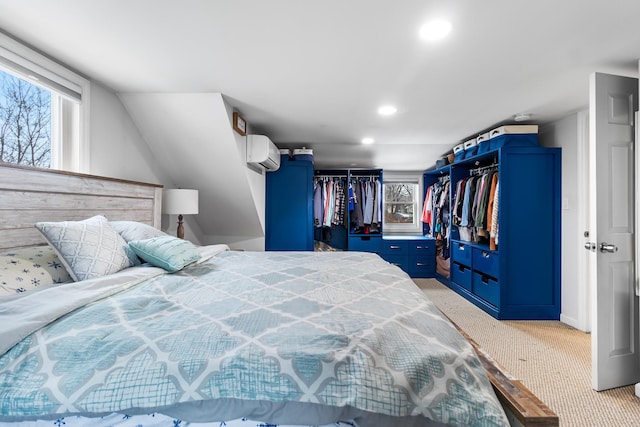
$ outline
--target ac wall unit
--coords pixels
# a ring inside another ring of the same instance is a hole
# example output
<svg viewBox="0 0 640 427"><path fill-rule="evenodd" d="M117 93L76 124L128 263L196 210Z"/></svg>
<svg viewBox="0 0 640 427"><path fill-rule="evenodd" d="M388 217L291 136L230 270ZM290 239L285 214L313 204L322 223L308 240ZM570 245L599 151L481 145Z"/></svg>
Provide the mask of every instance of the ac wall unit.
<svg viewBox="0 0 640 427"><path fill-rule="evenodd" d="M275 171L279 169L280 165L280 153L276 145L265 135L255 135L251 134L247 136L247 152L246 159L247 163L260 166L269 171Z"/></svg>

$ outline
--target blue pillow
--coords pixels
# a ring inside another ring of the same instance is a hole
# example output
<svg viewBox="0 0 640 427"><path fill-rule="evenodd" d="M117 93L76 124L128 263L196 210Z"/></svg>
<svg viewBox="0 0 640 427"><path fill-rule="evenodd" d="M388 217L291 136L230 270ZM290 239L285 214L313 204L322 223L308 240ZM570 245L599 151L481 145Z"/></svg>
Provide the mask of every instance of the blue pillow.
<svg viewBox="0 0 640 427"><path fill-rule="evenodd" d="M150 263L155 266L160 267L170 272L178 271L201 258L201 254L196 247L188 241L171 236L165 235L142 240L129 241L129 245L138 256L145 261Z"/></svg>

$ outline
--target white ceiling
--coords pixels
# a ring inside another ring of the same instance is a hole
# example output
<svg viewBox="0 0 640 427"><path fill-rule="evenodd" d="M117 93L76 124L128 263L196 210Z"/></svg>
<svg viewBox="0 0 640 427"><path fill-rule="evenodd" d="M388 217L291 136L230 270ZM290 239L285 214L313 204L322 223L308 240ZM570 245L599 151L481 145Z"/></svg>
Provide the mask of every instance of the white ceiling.
<svg viewBox="0 0 640 427"><path fill-rule="evenodd" d="M637 76L640 53L640 0L485 0L322 0L0 0L0 28L79 72L119 92L218 92L245 117L254 133L265 133L280 146L313 147L316 167L379 167L402 170L421 170L432 166L435 158L463 139L510 120L515 113L531 113L536 124L556 119L588 106L588 76L595 71ZM425 43L418 38L419 27L430 18L448 18L454 26L450 36L440 43ZM397 105L398 113L392 117L379 117L375 111L383 102ZM364 135L377 140L370 147L359 144Z"/></svg>

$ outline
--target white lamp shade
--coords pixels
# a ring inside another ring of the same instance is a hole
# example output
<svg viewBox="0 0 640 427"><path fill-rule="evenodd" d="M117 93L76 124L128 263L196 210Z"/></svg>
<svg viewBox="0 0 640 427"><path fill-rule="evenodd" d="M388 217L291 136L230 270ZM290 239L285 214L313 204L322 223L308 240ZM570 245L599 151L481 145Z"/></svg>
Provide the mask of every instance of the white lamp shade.
<svg viewBox="0 0 640 427"><path fill-rule="evenodd" d="M163 205L162 212L165 214L178 214L183 215L194 214L198 214L199 210L198 194L198 190L186 189L169 189L163 191Z"/></svg>

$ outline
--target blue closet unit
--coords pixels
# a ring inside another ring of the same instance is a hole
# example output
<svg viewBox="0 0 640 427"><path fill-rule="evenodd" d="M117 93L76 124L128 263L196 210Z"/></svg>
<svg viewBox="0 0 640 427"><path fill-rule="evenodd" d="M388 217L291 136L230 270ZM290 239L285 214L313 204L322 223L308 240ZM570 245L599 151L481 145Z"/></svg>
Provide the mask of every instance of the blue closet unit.
<svg viewBox="0 0 640 427"><path fill-rule="evenodd" d="M354 211L349 210L348 219L348 250L380 253L382 249L382 220L376 227L367 225L361 226L357 225ZM382 169L350 169L348 172L348 181L352 187L360 182L366 182L373 183L378 181L381 186L383 182L383 173ZM381 198L376 200L377 207L381 215L383 216Z"/></svg>
<svg viewBox="0 0 640 427"><path fill-rule="evenodd" d="M343 185L344 193L345 212L342 217L342 222L339 224L332 223L330 227L315 222L320 219L315 217L318 213L315 212L316 207L314 206L313 218L314 228L314 239L318 244L323 243L337 250L348 250L348 205L347 193L348 189L348 170L344 169L336 169L324 170L320 169L314 171L314 199L316 195L315 192L319 190L323 191L321 186L328 181L339 182ZM318 198L322 201L322 195Z"/></svg>
<svg viewBox="0 0 640 427"><path fill-rule="evenodd" d="M458 182L473 175L497 173L499 185L498 212L498 245L490 245L485 236L469 240L469 227L462 227L459 221L453 221L450 235L451 257L450 262L451 279L438 278L444 283L464 297L496 318L507 320L558 320L560 315L560 283L561 153L560 148L546 148L537 146L523 147L505 145L494 150L459 161L451 165L451 206L453 215L456 208L456 190Z"/></svg>
<svg viewBox="0 0 640 427"><path fill-rule="evenodd" d="M451 223L450 219L451 207L451 165L446 165L434 170L430 170L423 173L423 181L425 197L428 189L438 186L444 190L443 186L446 182L450 182L445 197L446 211L441 213L432 207L432 219L431 223L423 222L423 235L430 237L434 239L433 243L435 256L434 261L434 277L446 280L450 279L450 243ZM436 229L437 222L435 216L442 214L439 221L444 225L444 228Z"/></svg>
<svg viewBox="0 0 640 427"><path fill-rule="evenodd" d="M313 176L314 170L312 161L290 160L282 159L280 168L276 171L266 173L265 249L271 251L281 250L294 251L314 251L313 224Z"/></svg>

